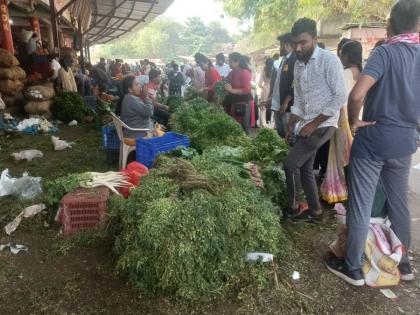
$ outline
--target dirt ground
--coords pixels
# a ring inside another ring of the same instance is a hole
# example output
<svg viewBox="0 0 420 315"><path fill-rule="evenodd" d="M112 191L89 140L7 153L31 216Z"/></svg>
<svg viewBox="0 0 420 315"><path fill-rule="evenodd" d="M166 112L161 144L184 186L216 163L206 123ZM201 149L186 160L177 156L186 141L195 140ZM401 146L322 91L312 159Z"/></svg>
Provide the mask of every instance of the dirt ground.
<svg viewBox="0 0 420 315"><path fill-rule="evenodd" d="M24 221L16 232L9 238L3 232L0 237L0 244L11 242L27 246L30 250L15 255L5 250L0 253L0 314L204 314L398 314L420 314L420 283L418 279L410 283L405 283L391 289L397 296L396 300L387 299L378 289L350 287L329 273L322 264L329 241L334 239L335 227L332 223L332 214L329 213L325 222L318 224L298 224L288 223L284 225L293 241L297 259L290 261L278 262L281 281L289 286L288 291L276 290L274 286L263 291L250 288L229 299L209 302L203 305L186 305L181 301L175 301L167 297L140 296L138 292L127 284L125 280L115 273L115 258L112 253L112 241L91 241L87 238L64 238L58 235L59 226L46 224L45 216L41 215ZM53 152L48 135L0 137L0 169L9 168L14 176L20 176L21 172L28 170L31 175L50 178L71 172L78 172L90 170L101 171L113 168L107 165L105 155L100 146L100 132L93 130L91 126L81 126L74 128L64 127L58 135L63 139L77 142L73 149L62 152ZM412 256L416 271L420 269L420 170L412 170L410 202L413 212L413 237ZM0 225L3 226L13 218L26 203L5 197L0 199ZM45 157L30 163L11 161L9 156L13 151L30 148L43 150ZM300 279L295 282L292 278L293 271L300 272ZM416 155L413 165L420 163L420 155Z"/></svg>

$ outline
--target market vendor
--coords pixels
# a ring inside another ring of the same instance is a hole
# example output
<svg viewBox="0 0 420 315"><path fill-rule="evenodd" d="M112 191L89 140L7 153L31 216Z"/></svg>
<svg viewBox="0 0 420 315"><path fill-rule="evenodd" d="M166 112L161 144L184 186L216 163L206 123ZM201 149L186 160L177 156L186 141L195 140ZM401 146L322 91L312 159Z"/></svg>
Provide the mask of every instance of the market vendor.
<svg viewBox="0 0 420 315"><path fill-rule="evenodd" d="M229 63L232 70L228 76L229 83L224 86L228 94L225 99L224 104L226 112L238 121L242 126L245 132L249 134L251 126L251 103L253 100L251 89L252 74L244 56L236 52L229 55Z"/></svg>
<svg viewBox="0 0 420 315"><path fill-rule="evenodd" d="M200 92L207 92L207 100L210 102L215 100L215 87L216 83L222 80L220 75L209 58L200 53L196 53L194 57L197 64L205 73L205 86Z"/></svg>
<svg viewBox="0 0 420 315"><path fill-rule="evenodd" d="M151 119L154 113L154 107L151 99L147 95L142 97L142 87L136 77L132 75L125 77L122 83L123 89L123 95L121 106L121 113L120 118L125 124L131 128L140 129L152 129L152 121ZM126 144L131 145L135 145L135 139L141 137L146 137L149 133L146 131L133 131L125 129L124 134Z"/></svg>
<svg viewBox="0 0 420 315"><path fill-rule="evenodd" d="M145 85L144 93L151 99L154 106L154 112L153 119L162 125L167 126L169 118L169 107L158 102L158 92L160 87L161 81L161 72L156 69L151 69L148 76L150 81Z"/></svg>

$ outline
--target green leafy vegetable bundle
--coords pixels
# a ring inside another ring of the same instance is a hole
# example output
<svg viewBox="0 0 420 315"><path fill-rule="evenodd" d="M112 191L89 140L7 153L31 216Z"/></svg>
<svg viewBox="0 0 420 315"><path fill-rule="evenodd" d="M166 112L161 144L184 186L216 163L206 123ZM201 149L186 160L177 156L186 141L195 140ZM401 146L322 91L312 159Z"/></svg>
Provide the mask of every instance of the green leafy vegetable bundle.
<svg viewBox="0 0 420 315"><path fill-rule="evenodd" d="M223 111L221 107L217 105L209 104L205 99L197 98L181 106L174 114L171 120L172 129L183 134L187 134L190 138L192 147L201 152L208 148L225 145L232 146L240 146L238 145L249 143L249 138L247 137L238 123Z"/></svg>
<svg viewBox="0 0 420 315"><path fill-rule="evenodd" d="M62 92L55 97L53 102L52 111L55 118L61 121L65 122L69 122L73 120L82 121L84 117L88 114L89 110L84 100L78 93L74 92Z"/></svg>
<svg viewBox="0 0 420 315"><path fill-rule="evenodd" d="M166 104L169 108L171 113L175 112L183 103L183 99L182 96L169 96L166 101Z"/></svg>
<svg viewBox="0 0 420 315"><path fill-rule="evenodd" d="M127 200L117 197L112 200L112 212L121 219L121 232L116 241L116 251L118 255L118 269L127 276L131 283L145 292L154 293L164 293L190 301L199 301L224 296L233 289L263 280L268 281L267 266L245 262L245 257L248 252L267 252L278 255L281 242L285 243L276 209L255 187L250 180L241 178L236 167L205 156L198 156L189 161L161 156L157 162L157 166L148 176L143 178L141 186L133 191L132 197Z"/></svg>

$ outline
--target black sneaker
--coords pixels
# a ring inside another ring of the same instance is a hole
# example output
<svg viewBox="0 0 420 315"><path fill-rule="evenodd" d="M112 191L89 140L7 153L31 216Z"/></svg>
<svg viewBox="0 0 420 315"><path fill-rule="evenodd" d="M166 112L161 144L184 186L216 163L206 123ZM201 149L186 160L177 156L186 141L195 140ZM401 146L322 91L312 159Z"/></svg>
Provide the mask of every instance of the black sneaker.
<svg viewBox="0 0 420 315"><path fill-rule="evenodd" d="M282 219L283 221L289 219L293 217L294 211L293 209L289 208L282 210Z"/></svg>
<svg viewBox="0 0 420 315"><path fill-rule="evenodd" d="M410 281L414 280L414 276L410 263L406 262L407 263L402 263L398 266L400 273L400 279L404 281Z"/></svg>
<svg viewBox="0 0 420 315"><path fill-rule="evenodd" d="M321 220L322 216L322 211L315 212L308 209L309 210L305 210L302 212L298 211L293 214L293 220L296 221L311 222L315 222Z"/></svg>
<svg viewBox="0 0 420 315"><path fill-rule="evenodd" d="M324 262L328 270L335 274L337 276L353 286L364 286L365 284L364 276L362 270L350 271L348 269L346 262L335 257L331 257Z"/></svg>

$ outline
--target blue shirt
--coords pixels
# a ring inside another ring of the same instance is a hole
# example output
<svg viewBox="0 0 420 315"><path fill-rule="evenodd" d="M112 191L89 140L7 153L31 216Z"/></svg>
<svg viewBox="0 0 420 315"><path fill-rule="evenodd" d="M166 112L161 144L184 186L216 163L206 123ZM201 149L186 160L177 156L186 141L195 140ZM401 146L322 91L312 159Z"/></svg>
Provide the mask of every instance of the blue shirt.
<svg viewBox="0 0 420 315"><path fill-rule="evenodd" d="M363 121L376 121L376 125L360 128L357 133L352 146L352 157L380 161L399 158L413 154L417 148L415 138L415 129L420 120L420 45L403 43L387 44L376 48L369 60L363 72L377 81L368 93L365 102L363 116Z"/></svg>

